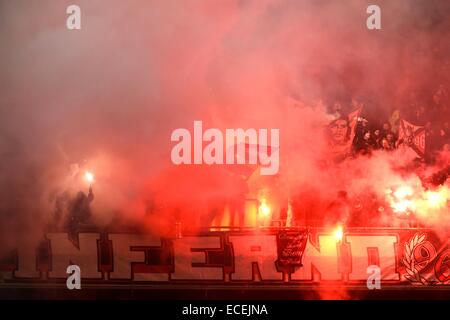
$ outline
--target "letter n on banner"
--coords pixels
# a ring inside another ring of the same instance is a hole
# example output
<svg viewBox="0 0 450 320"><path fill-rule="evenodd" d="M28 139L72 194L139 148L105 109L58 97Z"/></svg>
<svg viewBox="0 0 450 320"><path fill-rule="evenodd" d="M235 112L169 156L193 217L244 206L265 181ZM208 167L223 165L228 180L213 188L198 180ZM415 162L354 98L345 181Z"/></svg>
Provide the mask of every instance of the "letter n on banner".
<svg viewBox="0 0 450 320"><path fill-rule="evenodd" d="M67 274L66 271L68 266L74 264L79 266L81 270L81 278L101 278L102 275L98 267L98 242L100 239L100 234L96 233L78 233L78 244L73 243L69 238L68 233L50 233L46 235L50 242L51 260L51 269L49 272L49 278L67 278Z"/></svg>
<svg viewBox="0 0 450 320"><path fill-rule="evenodd" d="M328 280L342 280L342 274L339 272L340 268L338 250L339 243L336 240L335 235L319 235L317 238L317 245L315 245L311 242L311 238L309 238L303 256L302 262L303 266L290 275L292 280L309 280L313 281Z"/></svg>

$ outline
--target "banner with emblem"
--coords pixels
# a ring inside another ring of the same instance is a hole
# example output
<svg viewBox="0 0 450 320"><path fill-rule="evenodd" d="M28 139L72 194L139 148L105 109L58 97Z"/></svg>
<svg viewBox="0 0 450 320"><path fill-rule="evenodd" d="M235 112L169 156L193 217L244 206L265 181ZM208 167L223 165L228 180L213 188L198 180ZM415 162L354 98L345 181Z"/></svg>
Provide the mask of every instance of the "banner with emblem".
<svg viewBox="0 0 450 320"><path fill-rule="evenodd" d="M408 147L415 151L419 157L423 158L425 154L425 130L424 126L417 126L401 118L399 129L399 137L398 142L400 146Z"/></svg>
<svg viewBox="0 0 450 320"><path fill-rule="evenodd" d="M268 288L286 288L293 285L301 286L316 283L344 288L357 287L366 287L368 281L378 280L382 288L437 287L450 291L450 249L447 236L425 229L408 229L379 228L347 229L337 235L333 230L322 228L299 228L256 230L245 229L216 232L207 229L187 231L172 237L161 237L130 232L123 233L94 230L79 232L74 238L63 232L47 232L38 243L23 243L0 256L0 288L20 287L50 288L64 285L68 277L67 268L75 264L81 271L81 284L84 290L106 289L114 285L125 289L153 285L159 288L176 284L187 288L194 284L205 283L211 288L239 284L259 286L263 283Z"/></svg>

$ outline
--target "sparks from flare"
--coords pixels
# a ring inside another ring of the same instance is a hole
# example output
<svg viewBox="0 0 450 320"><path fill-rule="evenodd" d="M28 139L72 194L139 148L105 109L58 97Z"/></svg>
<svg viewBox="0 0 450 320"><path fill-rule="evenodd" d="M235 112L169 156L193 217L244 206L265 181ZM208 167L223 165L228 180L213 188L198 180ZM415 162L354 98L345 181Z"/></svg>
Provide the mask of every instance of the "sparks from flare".
<svg viewBox="0 0 450 320"><path fill-rule="evenodd" d="M435 218L440 214L441 210L447 206L450 199L450 194L448 186L440 186L439 188L432 190L425 190L420 187L414 188L410 186L406 185L397 188L395 191L391 189L387 190L387 198L389 201L392 209L396 214L409 216L411 214L423 218L434 216Z"/></svg>
<svg viewBox="0 0 450 320"><path fill-rule="evenodd" d="M400 214L404 214L409 215L411 211L415 211L415 203L411 198L414 194L414 189L410 186L407 185L398 187L395 191L391 190L387 191L389 202L390 200L391 207L394 212Z"/></svg>
<svg viewBox="0 0 450 320"><path fill-rule="evenodd" d="M434 191L426 191L424 195L424 197L428 206L428 207L436 209L443 208L447 203L449 199L449 190L443 187L438 190Z"/></svg>
<svg viewBox="0 0 450 320"><path fill-rule="evenodd" d="M414 191L412 187L408 186L401 186L393 193L396 198L399 199L404 199L414 194Z"/></svg>

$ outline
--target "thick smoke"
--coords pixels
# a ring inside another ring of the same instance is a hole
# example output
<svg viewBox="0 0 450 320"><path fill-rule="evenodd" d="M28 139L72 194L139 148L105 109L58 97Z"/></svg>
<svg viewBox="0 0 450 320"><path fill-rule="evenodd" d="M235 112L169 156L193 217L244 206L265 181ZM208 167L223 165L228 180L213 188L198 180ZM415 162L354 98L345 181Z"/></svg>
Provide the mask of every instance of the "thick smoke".
<svg viewBox="0 0 450 320"><path fill-rule="evenodd" d="M93 208L96 219L102 224L129 220L142 221L154 231L164 232L172 228L174 215L193 217L201 222L216 205L246 192L248 185L221 166L175 167L170 160L170 133L177 128L192 128L193 120L202 120L206 127L224 128L280 128L280 188L289 192L314 194L322 199L332 199L345 184L351 193L367 187L380 190L397 178L384 155L354 161L345 167L324 171L321 165L326 149L321 130L330 120L325 110L336 100L348 102L354 97L367 101L364 115L383 117L399 105L410 90L419 90L436 83L436 65L448 54L449 1L376 1L382 11L382 30L370 31L366 27L368 1L221 1L78 1L82 11L82 30L70 31L65 28L66 8L73 1L0 1L0 157L0 223L4 240L40 232L53 215L55 196L64 190L88 190L78 175L85 169L93 170L96 176Z"/></svg>

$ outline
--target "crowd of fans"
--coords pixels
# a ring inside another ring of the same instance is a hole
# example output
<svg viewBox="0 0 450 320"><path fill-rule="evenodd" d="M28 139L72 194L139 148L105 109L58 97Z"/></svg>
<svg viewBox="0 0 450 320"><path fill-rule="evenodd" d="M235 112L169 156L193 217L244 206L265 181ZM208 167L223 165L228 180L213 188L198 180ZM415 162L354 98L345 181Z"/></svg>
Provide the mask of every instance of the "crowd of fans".
<svg viewBox="0 0 450 320"><path fill-rule="evenodd" d="M440 170L422 181L425 185L443 185L450 175L450 157L442 157L443 154L450 155L450 102L448 92L442 84L436 90L420 95L412 92L400 107L392 108L383 117L382 108L366 108L365 102L354 99L349 103L335 102L329 111L334 120L330 123L333 146L340 144L345 147L345 140L339 132L340 127L345 128L350 131L355 110L363 110L357 119L353 137L347 134L348 147L352 151L344 157L369 156L378 149L389 153L405 144L408 148L414 144L406 138L407 134L414 136L420 131L425 140L423 153L416 151L417 157L413 164L411 169L417 169L416 164L421 163L425 166L429 164L437 164ZM343 223L348 226L391 226L394 220L390 219L382 222L381 217L388 217L384 211L390 206L383 199L379 199L376 195L365 192L360 196L351 199L343 189L338 194L336 200L330 204L325 215L326 223L330 224ZM403 119L413 126L417 132L404 133L408 130L400 128ZM411 226L417 223L412 214L405 220L407 225ZM319 225L323 225L325 221L319 221ZM364 109L370 109L365 114ZM344 158L336 158L340 161Z"/></svg>
<svg viewBox="0 0 450 320"><path fill-rule="evenodd" d="M399 137L399 133L400 119L403 119L416 126L424 127L425 133L425 155L424 159L428 164L434 161L436 153L442 150L449 150L450 138L450 111L449 94L442 84L431 94L425 94L423 98L419 98L417 94L411 93L405 103L398 108L392 108L389 115L380 123L379 114L373 115L365 116L365 102L353 99L351 103L335 102L331 107L330 114L336 119L342 118L352 110L362 106L362 116L358 117L355 133L352 143L352 151L353 155L369 155L376 150L384 150L388 152L398 148L403 142ZM344 109L343 105L350 105Z"/></svg>
<svg viewBox="0 0 450 320"><path fill-rule="evenodd" d="M416 94L411 94L409 102L402 107L393 109L383 122L379 120L380 114L375 115L365 112L365 102L354 99L349 103L337 102L331 105L330 113L334 119L330 125L330 130L338 152L345 150L349 146L351 150L351 156L368 155L379 149L388 152L400 147L405 139L399 138L399 129L401 118L416 126L422 127L425 132L425 148L424 157L418 157L426 163L433 163L437 152L444 150L450 151L450 126L449 95L443 86L439 86L432 95L428 104L422 102L427 99L418 99ZM304 220L304 224L321 226L329 224L333 225L344 222L348 226L374 225L379 226L391 226L392 221L380 221L380 217L385 216L384 211L389 206L384 199L380 199L373 193L365 192L360 196L350 198L345 190L338 192L337 199L331 203L325 211L323 219ZM73 200L67 193L63 193L56 197L55 206L55 226L64 228L73 234L80 228L92 225L90 205L94 198L91 186L88 195L80 191ZM436 173L433 177L434 184L441 184L446 181L450 173L450 163L446 163L442 170ZM363 110L358 116L353 137L350 133L351 121L349 115L355 110ZM305 197L300 197L298 204L293 206L294 213L305 211L297 208L305 202ZM414 221L409 217L408 222Z"/></svg>
<svg viewBox="0 0 450 320"><path fill-rule="evenodd" d="M378 150L380 149L388 151L395 149L397 146L398 136L396 130L394 132L391 128L391 125L387 122L383 123L382 127L375 126L369 127L369 121L363 118L358 122L356 129L355 137L352 144L353 149L356 153L365 154L370 154L374 150Z"/></svg>

